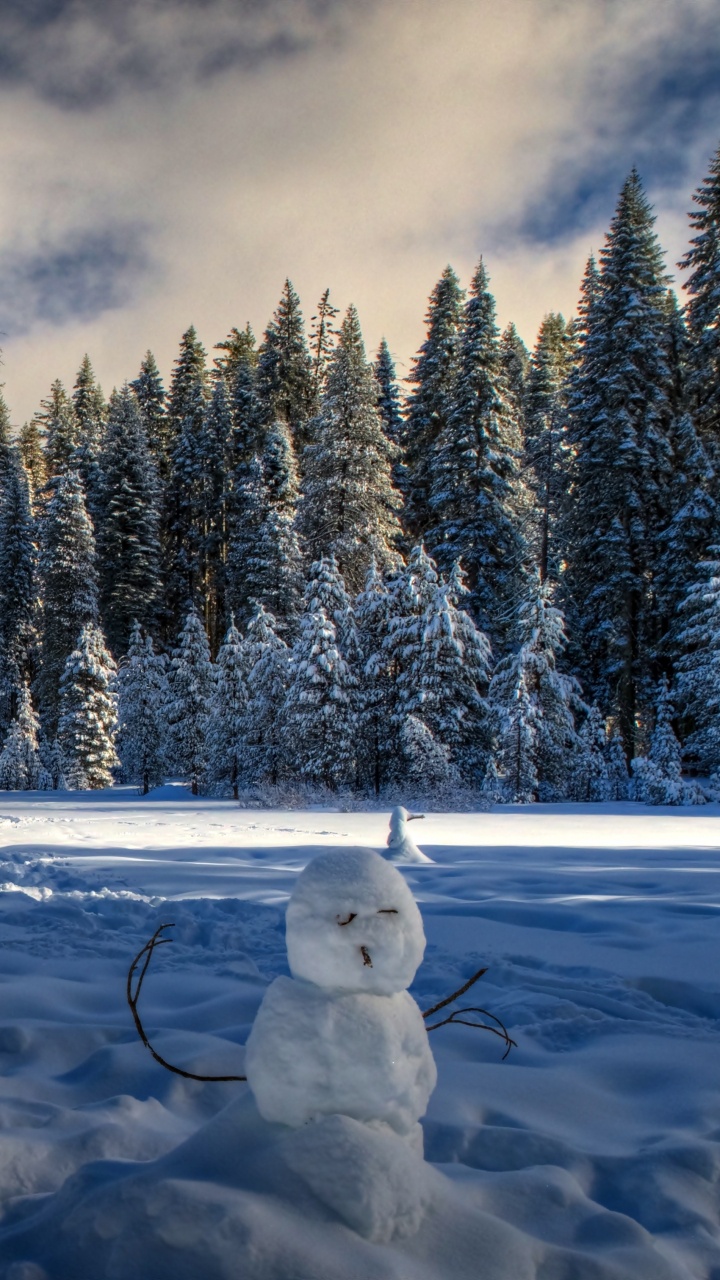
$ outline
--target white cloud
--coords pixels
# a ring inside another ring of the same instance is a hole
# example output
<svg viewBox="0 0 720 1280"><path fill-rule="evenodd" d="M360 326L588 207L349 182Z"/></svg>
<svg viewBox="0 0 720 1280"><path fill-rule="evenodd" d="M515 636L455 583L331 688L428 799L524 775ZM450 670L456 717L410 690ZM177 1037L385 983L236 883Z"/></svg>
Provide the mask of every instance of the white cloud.
<svg viewBox="0 0 720 1280"><path fill-rule="evenodd" d="M631 6L594 0L506 0L502 7L489 0L404 0L374 9L358 4L351 36L311 45L301 56L268 62L252 74L236 69L202 81L181 78L161 92L125 93L95 111L67 112L22 90L5 95L14 128L0 139L0 240L27 249L79 227L117 223L150 227L142 246L153 258L154 270L133 276L131 300L86 322L43 328L5 343L6 393L16 421L31 413L56 375L70 382L86 349L106 389L134 374L148 345L168 376L181 332L193 321L208 346L248 318L260 334L276 303L285 275L292 277L308 317L328 283L337 306L355 302L371 349L384 333L404 369L421 340L427 296L448 260L467 280L479 255L484 252L503 324L513 318L529 344L546 310L573 311L587 251L600 247L621 178L646 149L631 131L645 76L648 96L658 90L652 75L676 52L671 40L703 40L713 6L705 0L639 0ZM650 186L672 263L684 247L684 211L715 142L699 104L697 132L683 142L690 185L681 194L662 176ZM551 220L567 211L553 201L576 202L579 177L591 189L581 227L570 208L564 238L547 244L517 230L544 209Z"/></svg>

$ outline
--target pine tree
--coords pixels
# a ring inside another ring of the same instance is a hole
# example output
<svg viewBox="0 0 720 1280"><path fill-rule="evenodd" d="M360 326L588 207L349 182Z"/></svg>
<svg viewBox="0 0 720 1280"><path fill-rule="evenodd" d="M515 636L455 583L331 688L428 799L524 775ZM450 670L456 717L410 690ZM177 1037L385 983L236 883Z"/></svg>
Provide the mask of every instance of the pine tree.
<svg viewBox="0 0 720 1280"><path fill-rule="evenodd" d="M145 431L148 447L152 455L159 477L163 484L168 480L170 462L170 453L168 423L165 411L165 392L161 376L153 353L149 349L142 361L138 377L129 384L137 401L138 409Z"/></svg>
<svg viewBox="0 0 720 1280"><path fill-rule="evenodd" d="M713 547L710 558L698 565L696 581L690 587L681 608L677 640L676 691L684 723L685 747L689 761L703 773L714 773L720 770L720 547Z"/></svg>
<svg viewBox="0 0 720 1280"><path fill-rule="evenodd" d="M74 650L81 627L97 620L97 598L98 592L94 535L86 509L82 483L77 472L70 471L53 479L51 496L43 516L41 532L40 573L43 603L42 644L42 667L40 675L41 709L45 730L50 741L55 737L60 680L68 657Z"/></svg>
<svg viewBox="0 0 720 1280"><path fill-rule="evenodd" d="M407 526L414 538L423 538L431 524L430 501L431 479L430 471L438 438L443 433L451 411L459 360L459 340L464 294L453 268L447 266L432 293L426 317L427 336L421 347L408 380L414 386L407 404L405 497Z"/></svg>
<svg viewBox="0 0 720 1280"><path fill-rule="evenodd" d="M562 612L554 604L552 588L538 579L532 584L533 590L519 608L517 628L521 638L520 649L499 662L490 686L490 699L501 721L511 714L512 723L526 745L522 751L534 750L533 772L536 780L533 786L548 801L566 798L571 790L579 744L575 726L575 712L584 710L579 684L573 677L558 671L557 664L567 645ZM526 702L530 709L527 734L518 719L521 711L525 715Z"/></svg>
<svg viewBox="0 0 720 1280"><path fill-rule="evenodd" d="M324 292L318 305L317 314L311 318L310 354L312 363L313 409L317 409L324 387L329 359L334 347L337 336L335 320L340 310L331 304L329 299L330 291L328 287Z"/></svg>
<svg viewBox="0 0 720 1280"><path fill-rule="evenodd" d="M117 721L116 698L113 690L116 667L106 647L102 631L93 622L83 625L76 647L67 659L60 683L58 742L63 758L67 782L71 788L84 790L102 788L112 785L112 771L118 763L114 747L114 737Z"/></svg>
<svg viewBox="0 0 720 1280"><path fill-rule="evenodd" d="M576 753L574 773L570 790L574 799L583 802L600 802L610 798L610 783L606 759L607 743L605 723L596 704L592 704L578 735L578 749Z"/></svg>
<svg viewBox="0 0 720 1280"><path fill-rule="evenodd" d="M680 266L691 271L686 284L690 298L686 311L692 342L690 388L693 411L701 437L710 451L715 466L720 460L720 145L710 163L708 175L692 197L696 207L690 214L691 229L696 233Z"/></svg>
<svg viewBox="0 0 720 1280"><path fill-rule="evenodd" d="M359 645L356 622L352 601L334 555L322 557L311 565L309 578L305 587L304 598L304 611L310 613L323 609L335 628L340 651L347 662L354 664L358 658Z"/></svg>
<svg viewBox="0 0 720 1280"><path fill-rule="evenodd" d="M397 757L395 750L397 731L393 729L392 714L394 705L392 676L390 670L387 645L390 621L391 596L373 559L368 572L363 590L358 596L354 607L358 644L361 656L359 682L356 701L357 711L357 752L360 784L379 795L392 776Z"/></svg>
<svg viewBox="0 0 720 1280"><path fill-rule="evenodd" d="M205 414L208 395L205 352L192 325L182 337L179 357L175 362L167 404L167 416L170 462L163 540L167 567L165 571L168 625L172 627L188 601L201 603L201 560L203 540L204 463L203 459Z"/></svg>
<svg viewBox="0 0 720 1280"><path fill-rule="evenodd" d="M607 799L615 801L624 801L628 799L629 789L629 774L621 737L614 724L612 723L607 741L606 752L606 764L608 779Z"/></svg>
<svg viewBox="0 0 720 1280"><path fill-rule="evenodd" d="M214 349L225 353L214 359L214 365L226 381L229 394L232 390L239 368L254 370L257 365L258 357L254 333L248 321L243 331L233 327L225 340L215 344Z"/></svg>
<svg viewBox="0 0 720 1280"><path fill-rule="evenodd" d="M442 568L448 569L460 558L468 576L474 615L482 629L502 648L507 639L510 620L522 587L526 551L517 502L518 479L517 432L502 372L494 303L482 260L476 271L466 308L454 397L448 419L433 448L432 479L429 503L434 523L428 537L430 548Z"/></svg>
<svg viewBox="0 0 720 1280"><path fill-rule="evenodd" d="M248 626L245 643L248 670L247 681L247 703L240 741L239 769L243 785L248 786L267 784L276 785L285 771L285 741L281 723L289 679L289 651L285 642L278 634L275 619L258 604Z"/></svg>
<svg viewBox="0 0 720 1280"><path fill-rule="evenodd" d="M98 533L101 609L108 641L114 653L123 653L127 648L132 625L136 619L144 628L155 624L159 602L161 552L159 539L160 507L159 479L135 397L126 383L119 393L113 393L109 408L106 437L100 457L102 480L99 490L101 516Z"/></svg>
<svg viewBox="0 0 720 1280"><path fill-rule="evenodd" d="M226 569L227 575L227 603L243 626L247 625L254 608L254 584L250 578L250 566L256 553L261 528L267 513L267 502L261 460L253 456L240 472L236 487L233 492L233 517Z"/></svg>
<svg viewBox="0 0 720 1280"><path fill-rule="evenodd" d="M644 693L652 679L651 664L662 628L652 591L660 533L668 518L668 482L671 466L669 438L671 414L667 344L666 276L653 227L654 220L636 171L625 181L602 255L602 273L587 300L578 372L573 381L570 406L570 433L573 450L573 507L567 544L566 594L572 606L572 624L582 655L579 669L599 704L617 707L619 725L629 752L634 752Z"/></svg>
<svg viewBox="0 0 720 1280"><path fill-rule="evenodd" d="M254 369L249 362L240 362L235 369L231 400L232 426L226 446L226 471L227 477L225 503L227 532L226 575L226 607L232 610L244 627L252 614L253 587L248 578L249 561L257 545L260 527L267 513L267 506L260 454L265 432L262 422L262 407L257 393Z"/></svg>
<svg viewBox="0 0 720 1280"><path fill-rule="evenodd" d="M313 408L314 382L312 366L304 331L304 326L299 300L290 281L286 280L281 298L273 317L266 330L259 352L257 369L259 394L264 422L269 423L279 419L289 427L295 448L300 459L307 440L307 426Z"/></svg>
<svg viewBox="0 0 720 1280"><path fill-rule="evenodd" d="M6 472L0 496L0 729L4 732L13 717L18 714L18 699L24 686L33 676L36 663L37 631L37 568L36 529L31 509L28 480L17 449L9 449Z"/></svg>
<svg viewBox="0 0 720 1280"><path fill-rule="evenodd" d="M305 613L301 619L300 632L291 655L288 687L283 716L286 752L293 769L307 782L332 789L352 783L355 774L354 719L352 711L352 683L349 669L338 648L335 627L321 608L315 612Z"/></svg>
<svg viewBox="0 0 720 1280"><path fill-rule="evenodd" d="M232 621L217 657L215 680L210 699L206 739L205 787L219 794L231 794L238 799L241 773L242 736L244 731L248 696L246 681L246 657L241 635Z"/></svg>
<svg viewBox="0 0 720 1280"><path fill-rule="evenodd" d="M404 451L406 443L406 424L402 412L400 394L397 383L394 363L391 356L387 342L383 339L378 350L374 370L379 390L378 407L385 435L397 451L392 471L392 481L398 493L403 494L407 487L407 469L404 460Z"/></svg>
<svg viewBox="0 0 720 1280"><path fill-rule="evenodd" d="M524 672L520 669L508 703L504 709L499 739L498 770L502 779L503 797L508 803L531 803L537 799L538 789L537 763L538 757L537 737L538 733L537 707L530 697L525 680Z"/></svg>
<svg viewBox="0 0 720 1280"><path fill-rule="evenodd" d="M397 517L399 498L391 483L393 448L385 438L377 406L377 387L371 366L367 363L357 314L352 306L346 315L328 375L326 391L319 414L313 424L313 443L307 447L300 519L309 557L334 554L350 591L358 592L373 556L383 569L398 563L395 547L401 531Z"/></svg>
<svg viewBox="0 0 720 1280"><path fill-rule="evenodd" d="M437 740L426 724L414 715L408 715L403 722L400 735L400 742L404 760L404 781L407 786L425 793L436 791L443 788L456 779L449 761L447 748Z"/></svg>
<svg viewBox="0 0 720 1280"><path fill-rule="evenodd" d="M425 609L418 615L415 633L405 651L400 704L401 714L421 719L452 763L468 782L478 785L484 774L491 734L489 711L486 699L490 671L490 646L485 636L477 629L467 613L457 607L460 597L466 593L460 570L457 566L450 582L439 580Z"/></svg>
<svg viewBox="0 0 720 1280"><path fill-rule="evenodd" d="M301 599L302 586L301 557L295 521L298 487L297 466L289 428L279 420L271 426L267 433L262 463L262 487L258 489L259 506L258 510L259 522L254 538L245 553L245 587L248 598L260 602L275 618L281 630L292 633L302 608Z"/></svg>
<svg viewBox="0 0 720 1280"><path fill-rule="evenodd" d="M79 443L79 425L73 410L73 406L61 382L57 379L52 385L49 397L43 401L40 419L45 437L45 456L47 472L50 480L64 474L69 470L77 470L77 451Z"/></svg>
<svg viewBox="0 0 720 1280"><path fill-rule="evenodd" d="M122 770L123 781L138 785L143 795L164 782L165 754L165 721L168 698L168 690L164 657L155 654L150 634L143 636L139 622L134 621L127 653L120 663L116 683L118 699L117 711L118 719L116 747Z"/></svg>
<svg viewBox="0 0 720 1280"><path fill-rule="evenodd" d="M169 736L168 754L173 771L189 778L193 795L197 795L205 766L206 750L206 728L214 684L214 675L206 633L198 614L191 609L186 618L170 663L169 678L169 701L167 709Z"/></svg>
<svg viewBox="0 0 720 1280"><path fill-rule="evenodd" d="M46 458L44 449L45 431L43 417L36 415L20 429L18 440L18 444L23 463L28 479L32 498L34 502L44 489L48 478L47 473Z"/></svg>
<svg viewBox="0 0 720 1280"><path fill-rule="evenodd" d="M200 445L202 480L198 517L201 531L199 562L199 572L204 609L205 624L213 650L217 647L220 625L225 612L226 580L226 565L228 546L228 529L227 490L225 468L228 446L233 430L231 406L225 381L221 376L215 376L211 397L206 408Z"/></svg>
<svg viewBox="0 0 720 1280"><path fill-rule="evenodd" d="M521 450L524 440L524 418L527 380L530 368L530 355L513 322L510 322L502 334L500 345L500 362L506 389L511 405L511 421L519 433L514 446Z"/></svg>
<svg viewBox="0 0 720 1280"><path fill-rule="evenodd" d="M681 777L682 751L672 725L674 710L667 681L664 677L660 684L655 716L655 725L650 741L650 749L647 757L636 757L633 761L633 796L636 800L652 805L674 805L703 802L704 798L699 789L686 786Z"/></svg>
<svg viewBox="0 0 720 1280"><path fill-rule="evenodd" d="M551 312L543 320L530 364L525 387L525 462L530 471L536 518L536 557L542 582L549 576L557 583L560 577L561 546L558 541L557 526L568 501L567 424L567 394L574 353L571 333L562 316Z"/></svg>
<svg viewBox="0 0 720 1280"><path fill-rule="evenodd" d="M105 426L106 408L102 392L96 380L90 360L86 353L79 369L72 396L72 406L76 424L77 442L73 462L82 479L89 511L95 522L101 505L99 456L103 441Z"/></svg>
<svg viewBox="0 0 720 1280"><path fill-rule="evenodd" d="M41 761L39 751L39 721L33 707L29 688L25 683L19 691L15 714L6 736L0 759L0 790L22 790L49 789L51 780Z"/></svg>

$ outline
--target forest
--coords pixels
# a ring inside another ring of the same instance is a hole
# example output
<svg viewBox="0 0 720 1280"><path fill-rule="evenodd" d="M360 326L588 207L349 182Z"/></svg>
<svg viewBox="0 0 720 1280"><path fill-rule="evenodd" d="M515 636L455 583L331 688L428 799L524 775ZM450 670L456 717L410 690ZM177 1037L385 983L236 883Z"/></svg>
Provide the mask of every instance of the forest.
<svg viewBox="0 0 720 1280"><path fill-rule="evenodd" d="M355 308L340 317L326 289L307 328L290 280L259 343L248 325L231 331L208 356L192 326L183 335L167 389L150 350L135 377L105 399L86 355L70 392L56 380L34 417L15 433L4 401L0 410L0 789L100 788L121 780L147 792L168 776L184 777L196 793L261 797L286 791L479 797L490 803L630 798L655 804L701 803L713 797L720 760L720 148L692 199L683 304L673 289L640 176L634 170L623 185L601 253L587 262L575 318L547 313L530 352L511 323L500 333L487 265L482 258L466 290L448 265L428 298L425 339L401 388L387 342L368 360Z"/></svg>

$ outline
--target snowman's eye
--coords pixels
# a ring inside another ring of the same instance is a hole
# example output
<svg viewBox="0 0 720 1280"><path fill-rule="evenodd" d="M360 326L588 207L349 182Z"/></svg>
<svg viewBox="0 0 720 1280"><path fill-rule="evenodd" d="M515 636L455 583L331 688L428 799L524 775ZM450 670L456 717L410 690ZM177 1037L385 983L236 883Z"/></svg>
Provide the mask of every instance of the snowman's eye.
<svg viewBox="0 0 720 1280"><path fill-rule="evenodd" d="M347 919L340 919L340 916L336 917L338 925L342 927L351 923L356 917L356 913L349 913Z"/></svg>
<svg viewBox="0 0 720 1280"><path fill-rule="evenodd" d="M397 909L381 909L376 913L381 914L398 914Z"/></svg>

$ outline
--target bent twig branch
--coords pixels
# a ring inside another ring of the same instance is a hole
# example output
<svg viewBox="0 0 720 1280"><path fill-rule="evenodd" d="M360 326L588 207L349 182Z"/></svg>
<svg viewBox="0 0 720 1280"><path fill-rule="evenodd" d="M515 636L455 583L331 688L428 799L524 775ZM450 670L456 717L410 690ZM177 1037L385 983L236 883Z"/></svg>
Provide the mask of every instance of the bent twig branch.
<svg viewBox="0 0 720 1280"><path fill-rule="evenodd" d="M487 1010L477 1007L469 1007L453 1011L449 1016L427 1027L428 1033L447 1024L460 1024L490 1031L503 1039L507 1046L502 1061L506 1059L512 1047L517 1047L516 1042L510 1037L508 1032L501 1020ZM474 974L466 983L453 993L424 1012L422 1016L426 1020L461 996L480 978L487 972L487 967L483 967ZM482 1022L469 1021L461 1016L461 1014L479 1013L497 1023L497 1028Z"/></svg>
<svg viewBox="0 0 720 1280"><path fill-rule="evenodd" d="M247 1081L247 1077L230 1075L222 1076L212 1076L202 1075L187 1071L168 1062L154 1049L147 1036L137 1009L137 1004L145 977L155 948L172 940L159 937L166 928L174 927L172 923L166 923L159 926L152 938L147 942L132 962L128 973L126 990L128 1003L132 1013L136 1029L143 1043L157 1062L167 1070L184 1078L207 1082ZM133 978L144 956L144 963L133 993Z"/></svg>

